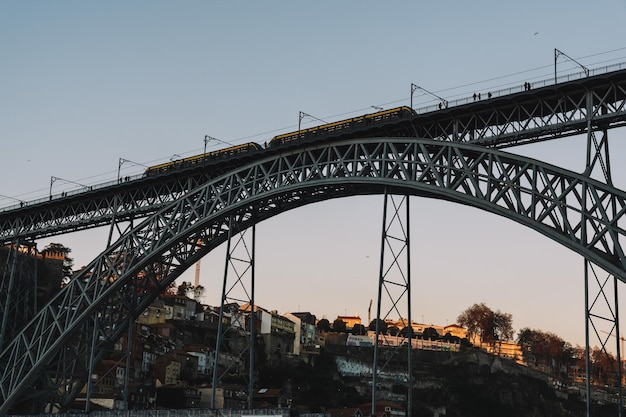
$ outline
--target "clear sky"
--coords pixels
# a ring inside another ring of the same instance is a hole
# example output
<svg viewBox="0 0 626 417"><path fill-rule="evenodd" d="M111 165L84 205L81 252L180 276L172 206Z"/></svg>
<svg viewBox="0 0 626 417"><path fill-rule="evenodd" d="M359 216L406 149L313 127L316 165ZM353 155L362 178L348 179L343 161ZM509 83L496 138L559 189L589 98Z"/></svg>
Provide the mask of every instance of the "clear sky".
<svg viewBox="0 0 626 417"><path fill-rule="evenodd" d="M553 77L555 48L589 68L626 61L625 32L626 0L505 2L496 0L431 2L405 1L226 1L0 1L0 152L3 174L0 178L0 206L47 196L53 181L53 192L116 179L119 167L123 176L141 173L145 166L202 152L205 134L229 143L264 142L276 134L296 130L300 111L328 122L373 111L371 105L387 108L409 104L411 82L449 100L470 96L475 91L488 91ZM485 302L490 308L512 314L514 329L529 327L553 332L574 344L584 344L583 258L510 220L451 203L412 198L413 294L412 312L414 320L443 325L454 323L460 312L475 303ZM358 313L366 321L368 302L376 297L383 196L334 200L294 210L257 226L257 304L280 312L307 311L332 320L338 315ZM584 167L585 139L567 139L512 150L581 172ZM39 247L54 241L70 247L77 267L87 264L104 249L106 231L92 231L42 240ZM223 250L217 250L202 260L201 276L207 303L218 304L223 270ZM624 155L624 130L610 131L615 185L626 189L626 172L619 159ZM556 65L560 74L576 71L578 66L561 55ZM414 96L415 107L434 104L433 97L418 90ZM320 123L307 117L304 126ZM193 270L183 279L193 281ZM224 147L215 141L208 148Z"/></svg>

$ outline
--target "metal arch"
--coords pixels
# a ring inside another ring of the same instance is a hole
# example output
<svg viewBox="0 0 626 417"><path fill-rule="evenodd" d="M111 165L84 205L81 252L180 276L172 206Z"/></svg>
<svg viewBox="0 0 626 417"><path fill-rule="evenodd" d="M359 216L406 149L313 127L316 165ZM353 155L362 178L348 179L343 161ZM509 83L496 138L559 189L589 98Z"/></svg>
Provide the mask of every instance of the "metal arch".
<svg viewBox="0 0 626 417"><path fill-rule="evenodd" d="M623 215L626 210L626 193L578 174L534 160L472 145L407 138L372 138L315 145L267 158L232 171L188 193L165 207L123 236L85 268L44 308L0 355L0 393L2 402L0 414L5 414L20 396L31 389L50 387L43 394L59 408L65 407L83 386L94 327L98 335L97 349L99 353L123 333L127 317L135 317L171 282L200 258L225 240L230 230L229 220L235 233L284 211L313 202L345 196L382 193L385 187L392 192L439 198L474 206L515 220L578 252L621 280L626 282L626 265L620 241L624 239ZM57 358L65 360L65 375L55 374ZM34 383L42 375L45 381Z"/></svg>

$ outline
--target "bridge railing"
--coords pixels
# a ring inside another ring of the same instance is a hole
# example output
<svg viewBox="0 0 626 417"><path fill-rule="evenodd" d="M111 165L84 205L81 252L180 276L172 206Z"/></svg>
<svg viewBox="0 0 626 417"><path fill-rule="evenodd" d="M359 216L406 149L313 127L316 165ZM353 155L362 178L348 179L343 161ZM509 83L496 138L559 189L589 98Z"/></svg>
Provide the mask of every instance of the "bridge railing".
<svg viewBox="0 0 626 417"><path fill-rule="evenodd" d="M554 77L547 79L525 83L512 87L495 90L482 89L476 91L473 95L459 99L453 100L447 102L447 108L458 106L480 101L491 98L506 96L525 91L531 89L535 89L576 80L586 78L587 74L583 71L557 76L556 83ZM589 76L593 76L626 69L626 62L624 62L596 68L589 70ZM441 103L431 105L422 107L415 109L416 113L423 114L442 110Z"/></svg>
<svg viewBox="0 0 626 417"><path fill-rule="evenodd" d="M126 176L120 179L76 188L42 197L33 200L23 201L9 205L0 207L0 212L12 210L60 199L69 197L75 195L82 194L86 191L90 191L107 188L109 187L118 185L124 182L135 180L143 177L143 173L131 176ZM2 199L0 196L0 206Z"/></svg>

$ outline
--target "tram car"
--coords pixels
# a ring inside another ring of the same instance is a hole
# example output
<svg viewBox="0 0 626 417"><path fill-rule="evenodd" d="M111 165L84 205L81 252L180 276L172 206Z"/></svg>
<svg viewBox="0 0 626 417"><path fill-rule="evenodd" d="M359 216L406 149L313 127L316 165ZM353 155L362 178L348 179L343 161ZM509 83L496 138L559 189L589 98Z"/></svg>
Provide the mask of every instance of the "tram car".
<svg viewBox="0 0 626 417"><path fill-rule="evenodd" d="M335 122L276 136L270 140L270 148L295 142L352 136L356 136L362 132L372 130L380 132L384 132L386 127L390 125L395 125L401 121L410 121L416 113L408 106L393 108L394 109L385 110Z"/></svg>
<svg viewBox="0 0 626 417"><path fill-rule="evenodd" d="M275 136L269 141L268 148L273 148L304 143L316 140L324 140L341 138L354 137L365 134L369 136L376 136L384 134L393 135L398 131L407 130L398 123L412 120L415 113L410 107L402 106L335 122L313 127ZM145 175L154 175L175 170L192 167L245 155L262 150L263 146L253 142L248 143L173 161L149 167L145 172Z"/></svg>
<svg viewBox="0 0 626 417"><path fill-rule="evenodd" d="M208 162L212 163L220 160L224 160L246 155L255 152L259 151L263 148L259 144L252 142L236 145L231 147L176 160L169 162L149 167L145 170L145 175L154 175L175 170L200 166Z"/></svg>

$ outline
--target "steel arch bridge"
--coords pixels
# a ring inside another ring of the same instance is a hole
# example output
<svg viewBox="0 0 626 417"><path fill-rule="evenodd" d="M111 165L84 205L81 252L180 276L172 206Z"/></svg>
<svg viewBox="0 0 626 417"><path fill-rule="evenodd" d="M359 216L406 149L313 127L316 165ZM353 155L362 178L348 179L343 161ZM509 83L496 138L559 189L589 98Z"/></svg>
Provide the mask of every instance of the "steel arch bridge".
<svg viewBox="0 0 626 417"><path fill-rule="evenodd" d="M535 160L476 145L411 138L362 138L313 145L272 155L237 168L193 189L164 206L109 247L72 280L1 353L0 414L6 414L16 399L27 397L65 408L86 383L90 360L98 360L107 347L124 332L123 317L136 317L174 280L199 259L226 240L232 234L285 211L322 200L358 195L392 193L442 199L479 208L510 219L528 227L573 250L620 280L626 282L626 261L622 244L625 232L626 192L588 177Z"/></svg>

